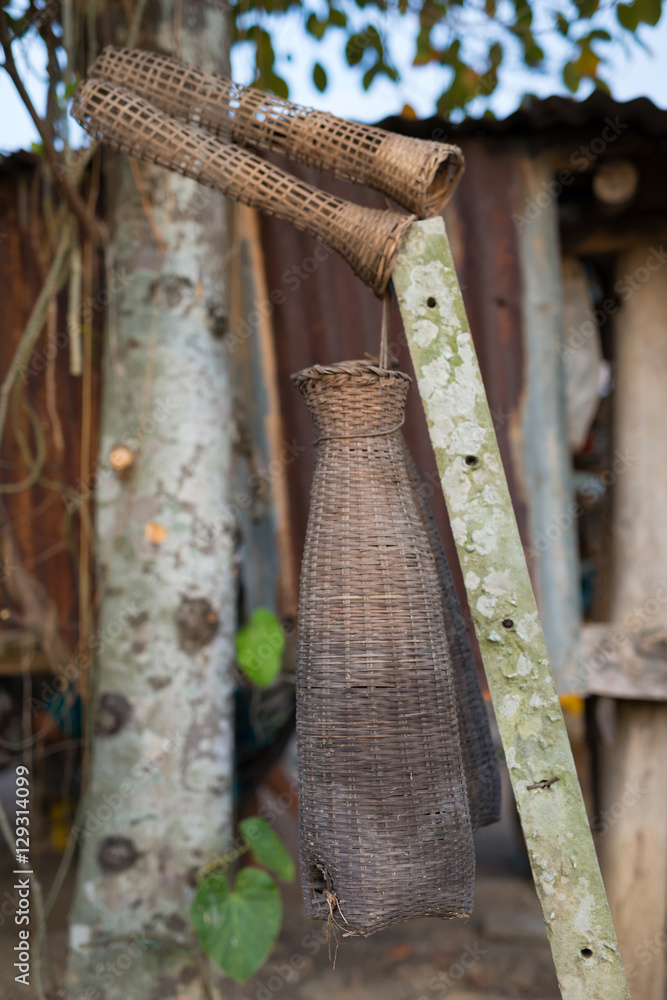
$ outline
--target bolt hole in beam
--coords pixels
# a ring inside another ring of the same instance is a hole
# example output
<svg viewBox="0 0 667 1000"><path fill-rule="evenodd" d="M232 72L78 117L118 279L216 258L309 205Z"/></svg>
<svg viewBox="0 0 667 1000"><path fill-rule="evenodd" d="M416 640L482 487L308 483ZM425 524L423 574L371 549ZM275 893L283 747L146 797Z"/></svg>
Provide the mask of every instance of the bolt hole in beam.
<svg viewBox="0 0 667 1000"><path fill-rule="evenodd" d="M503 619L502 623L503 627L507 629L511 629L513 627L514 623L512 619L508 618L504 619Z"/></svg>
<svg viewBox="0 0 667 1000"><path fill-rule="evenodd" d="M587 947L581 949L581 954L584 959L588 959L592 958L593 954L593 953L592 949L591 949Z"/></svg>
<svg viewBox="0 0 667 1000"><path fill-rule="evenodd" d="M470 467L476 467L479 463L479 458L474 455L467 455L465 458L465 463Z"/></svg>
<svg viewBox="0 0 667 1000"><path fill-rule="evenodd" d="M437 304L437 302L435 298L431 296L427 300L427 306L430 308L435 308Z"/></svg>

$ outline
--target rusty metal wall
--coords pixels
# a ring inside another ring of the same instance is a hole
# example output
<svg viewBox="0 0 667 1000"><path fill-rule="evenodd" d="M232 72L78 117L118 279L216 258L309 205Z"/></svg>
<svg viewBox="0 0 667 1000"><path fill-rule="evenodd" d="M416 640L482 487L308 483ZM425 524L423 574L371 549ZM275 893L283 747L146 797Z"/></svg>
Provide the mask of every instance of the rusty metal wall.
<svg viewBox="0 0 667 1000"><path fill-rule="evenodd" d="M33 456L35 452L35 434L23 405L17 409L10 404L1 450L0 479L4 485L1 500L23 568L38 582L55 605L61 625L61 637L70 650L78 638L79 506L71 501L95 483L80 484L82 397L82 379L69 374L69 350L61 345L49 361L46 332L44 328L19 383L37 417L45 447L45 459L39 478L31 487L14 492L5 491L26 478L30 467L19 446L23 434ZM47 242L35 158L27 154L17 154L0 163L0 372L4 378L42 285L43 273L38 254ZM21 601L16 599L13 559L5 539L2 562L4 576L0 582L0 627L5 635L22 628ZM94 363L93 382L90 462L93 467L97 446L98 357ZM58 299L57 344L64 344L66 328L66 295L62 292ZM52 408L47 404L47 368L52 369L54 395ZM54 410L61 425L63 448L57 448L53 416ZM101 303L98 312L100 321L104 311Z"/></svg>
<svg viewBox="0 0 667 1000"><path fill-rule="evenodd" d="M303 548L313 464L312 433L308 412L288 376L303 367L378 354L381 314L380 303L335 253L284 222L263 216L261 230L266 279L263 300L255 304L263 317L270 317L275 337L278 387L284 435L291 527L297 569ZM468 169L447 215L447 223L519 523L526 541L526 511L512 459L512 441L517 432L522 379L521 295L516 234L511 220L519 195L516 155L506 141L486 137L484 141L462 138ZM80 484L81 380L69 374L67 349L58 351L54 360L58 414L63 426L65 453L57 454L47 407L43 332L33 355L35 372L24 385L46 436L47 455L42 477L32 488L3 498L24 563L56 602L67 646L74 645L77 629L79 512L69 508L53 484L61 484L63 493L76 496L87 484ZM44 238L32 158L13 157L0 168L0 366L5 372L40 287L41 277L34 246ZM421 404L415 390L409 394L405 431L450 555L454 549ZM294 173L334 193L372 207L386 208L385 197L296 166ZM2 479L10 482L20 480L28 471L11 428L3 438ZM391 317L391 351L405 371L413 372L395 305ZM95 463L99 358L96 354L91 468ZM65 330L65 295L60 296L57 330ZM248 318L228 334L244 342ZM2 593L2 606L13 606L8 594Z"/></svg>
<svg viewBox="0 0 667 1000"><path fill-rule="evenodd" d="M472 330L481 365L522 537L527 544L526 510L512 456L512 439L518 432L518 413L523 371L520 280L517 235L511 219L520 198L517 156L505 141L464 139L461 143L467 160L467 171L446 217ZM292 525L298 565L303 550L313 465L312 432L309 416L299 394L290 383L290 374L315 363L328 363L378 354L381 310L379 302L338 256L317 245L312 238L273 218L263 217L261 226L266 275L276 346L279 386L285 438L303 450L288 470ZM455 554L442 494L437 485L436 467L419 398L415 390L409 394L405 431L450 556ZM290 166L298 176L335 194L372 207L387 207L383 196L326 177L307 168ZM392 351L402 369L413 374L398 312L394 305L391 320Z"/></svg>

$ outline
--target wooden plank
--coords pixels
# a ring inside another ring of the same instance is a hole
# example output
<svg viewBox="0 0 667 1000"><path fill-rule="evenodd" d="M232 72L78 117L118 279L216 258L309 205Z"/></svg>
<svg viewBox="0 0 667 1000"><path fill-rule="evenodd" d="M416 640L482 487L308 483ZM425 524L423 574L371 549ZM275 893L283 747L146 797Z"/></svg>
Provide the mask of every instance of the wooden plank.
<svg viewBox="0 0 667 1000"><path fill-rule="evenodd" d="M236 390L236 416L239 429L236 460L237 490L233 512L243 531L243 564L245 593L249 612L260 606L270 607L283 618L296 619L298 597L290 522L287 482L287 470L295 455L286 447L279 403L275 348L271 317L272 307L267 288L257 213L246 206L235 204L233 210L234 249L231 270L231 328L225 337L231 354Z"/></svg>
<svg viewBox="0 0 667 1000"><path fill-rule="evenodd" d="M579 668L586 693L618 698L667 702L667 661L661 647L664 637L661 631L656 631L653 641L637 635L635 631L622 626L605 623L584 624L581 633L581 657Z"/></svg>
<svg viewBox="0 0 667 1000"><path fill-rule="evenodd" d="M559 983L564 1000L628 1000L629 993L559 703L490 414L443 222L439 217L412 225L392 274L450 516L475 628L480 646ZM529 787L554 778L549 787Z"/></svg>
<svg viewBox="0 0 667 1000"><path fill-rule="evenodd" d="M601 818L600 855L611 908L632 997L638 1000L663 1000L665 993L665 927L667 871L667 705L632 701L620 701L616 703L613 744L604 747L600 792Z"/></svg>
<svg viewBox="0 0 667 1000"><path fill-rule="evenodd" d="M625 289L615 326L616 339L615 446L624 466L615 483L613 536L614 546L611 616L614 622L631 634L634 651L648 654L644 661L664 660L667 646L667 524L665 517L667 498L667 441L663 420L667 388L667 259L659 245L645 242L617 259L616 274ZM664 944L667 915L667 705L634 701L617 703L614 742L601 756L601 807L614 818L603 839L603 866L623 957L628 965L631 991L638 1000L664 1000L667 983L667 963ZM629 789L636 798L624 809Z"/></svg>
<svg viewBox="0 0 667 1000"><path fill-rule="evenodd" d="M33 633L20 629L3 629L0 633L0 676L19 676L23 673L27 663L27 669L30 674L53 673L53 668L43 650L35 646L35 637Z"/></svg>
<svg viewBox="0 0 667 1000"><path fill-rule="evenodd" d="M6 657L0 658L0 676L21 676L25 671L22 657L17 656L15 657ZM32 675L47 674L52 674L52 668L48 660L44 654L38 651L30 659L28 665L27 672Z"/></svg>

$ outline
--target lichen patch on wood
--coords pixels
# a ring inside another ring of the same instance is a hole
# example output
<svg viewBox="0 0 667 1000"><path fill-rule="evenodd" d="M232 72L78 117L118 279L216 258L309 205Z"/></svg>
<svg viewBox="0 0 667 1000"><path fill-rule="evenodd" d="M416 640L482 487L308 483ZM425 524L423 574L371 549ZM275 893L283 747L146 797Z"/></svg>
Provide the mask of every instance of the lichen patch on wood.
<svg viewBox="0 0 667 1000"><path fill-rule="evenodd" d="M561 989L564 1000L629 1000L629 994L554 682L486 396L442 219L437 217L411 226L392 274L440 476L505 753ZM425 336L425 321L438 327L437 336ZM557 775L560 779L547 787L528 789Z"/></svg>

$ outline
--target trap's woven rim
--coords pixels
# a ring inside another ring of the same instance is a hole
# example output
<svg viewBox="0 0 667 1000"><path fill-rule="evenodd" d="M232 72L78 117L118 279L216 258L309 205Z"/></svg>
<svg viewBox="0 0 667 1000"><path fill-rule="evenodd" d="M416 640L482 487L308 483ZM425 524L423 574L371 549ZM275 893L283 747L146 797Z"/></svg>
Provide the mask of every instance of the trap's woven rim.
<svg viewBox="0 0 667 1000"><path fill-rule="evenodd" d="M352 360L326 366L317 364L293 374L290 377L295 386L301 391L306 384L319 381L329 376L345 375L359 379L359 384L366 385L375 383L382 378L390 380L402 380L411 385L412 381L411 376L404 372L379 367L362 360Z"/></svg>

